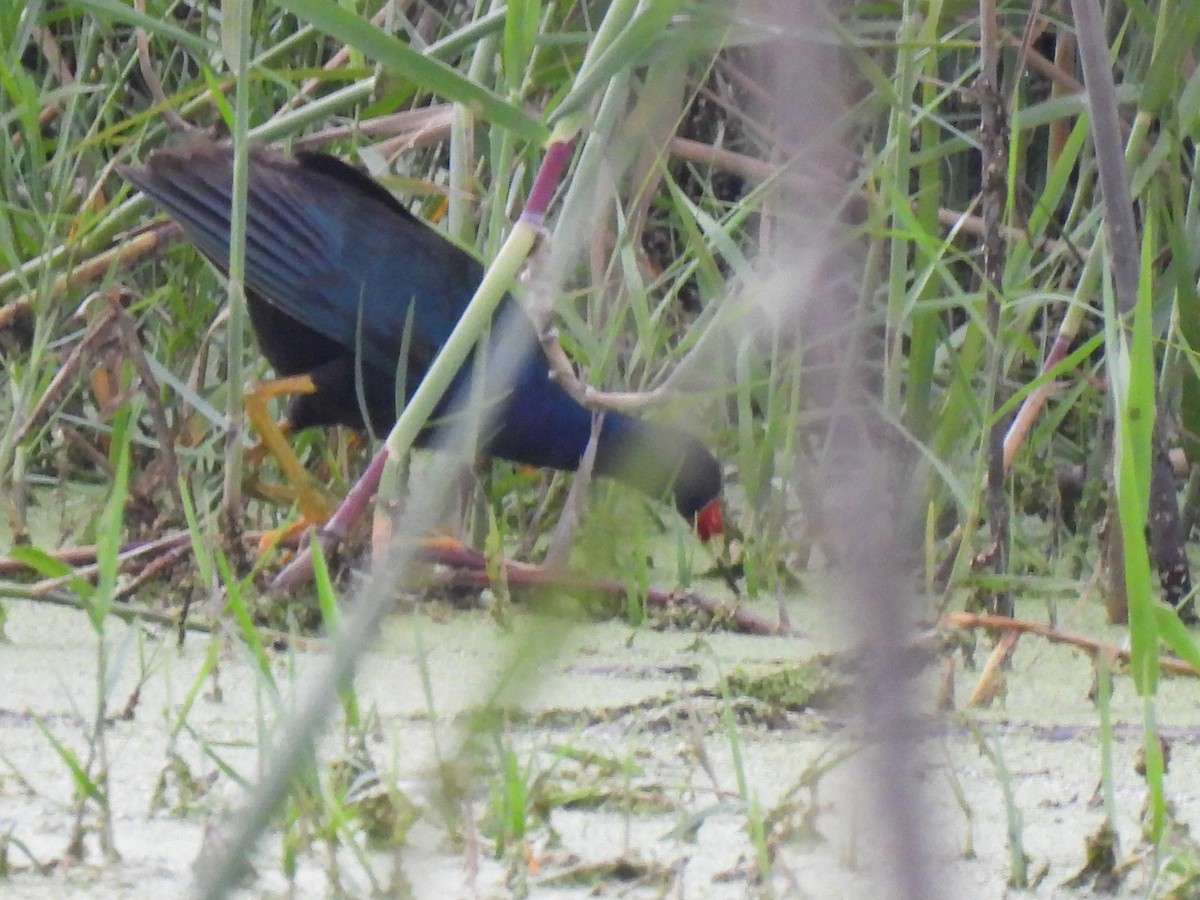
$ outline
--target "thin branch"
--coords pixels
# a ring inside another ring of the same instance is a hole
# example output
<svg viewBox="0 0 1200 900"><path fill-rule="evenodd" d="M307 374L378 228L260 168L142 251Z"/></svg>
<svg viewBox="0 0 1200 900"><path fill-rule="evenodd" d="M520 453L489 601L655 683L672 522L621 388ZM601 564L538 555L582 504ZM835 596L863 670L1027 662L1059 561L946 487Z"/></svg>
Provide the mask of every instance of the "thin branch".
<svg viewBox="0 0 1200 900"><path fill-rule="evenodd" d="M988 614L959 612L943 615L939 621L940 627L962 630L979 629L1001 632L1011 631L1039 636L1053 643L1066 644L1086 652L1094 658L1103 655L1128 663L1132 656L1128 649L1062 630L1045 623ZM1190 677L1200 677L1200 673L1190 665L1174 657L1159 656L1159 666L1163 672Z"/></svg>

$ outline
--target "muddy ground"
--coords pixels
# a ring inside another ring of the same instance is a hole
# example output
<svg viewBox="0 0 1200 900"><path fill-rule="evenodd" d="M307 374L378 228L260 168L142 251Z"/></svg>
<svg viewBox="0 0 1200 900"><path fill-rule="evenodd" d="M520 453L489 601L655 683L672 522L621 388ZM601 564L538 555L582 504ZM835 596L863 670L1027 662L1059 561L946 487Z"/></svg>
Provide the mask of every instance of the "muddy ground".
<svg viewBox="0 0 1200 900"><path fill-rule="evenodd" d="M294 884L296 896L364 896L372 889L365 865L386 893L424 898L511 896L522 882L537 897L636 896L757 897L749 822L768 820L775 852L772 885L777 897L879 897L881 856L861 754L861 728L846 709L778 711L744 698L727 707L715 688L722 670L770 671L839 646L829 609L797 599L794 616L807 635L799 640L589 622L561 632L557 650L538 659L536 676L513 685L501 734L530 782L556 797L545 820L528 816L528 852L535 870L515 876L514 853L498 856L487 826L497 739L476 740L482 773L463 801L469 825L451 835L438 803L434 739L444 759L464 747L464 714L484 706L526 627L522 618L506 633L483 611L396 613L355 681L359 706L377 717L366 748L381 775L420 811L396 852L332 855L320 844L298 852ZM159 629L108 621L110 712L120 712L141 685L128 717L112 722L106 747L116 860L105 859L94 831L88 834L83 862L36 871L62 858L76 816L71 770L52 744L59 741L85 759L97 692L97 637L84 614L67 609L13 601L0 648L0 834L9 835L5 897L165 897L185 894L205 831L244 796L235 776L253 782L276 704L241 643L192 634L181 649ZM1018 649L1005 702L993 710L934 714L935 666L912 684L914 703L922 712L916 784L927 807L921 821L930 868L945 897L1002 897L1012 869L1002 775L978 742L1000 751L1037 897L1091 895L1062 886L1085 863L1086 840L1101 823L1098 715L1087 697L1093 670L1081 653L1026 637ZM1195 681L1165 681L1156 712L1172 751L1167 790L1179 830L1200 823L1200 708ZM1135 769L1143 711L1127 679L1117 677L1113 702L1115 795L1121 858L1138 854L1144 787ZM262 842L244 896L285 896L279 833ZM321 649L274 650L269 661L283 697ZM1094 606L1062 608L1062 626L1119 641ZM1153 859L1132 866L1122 889L1131 896L1161 893L1180 878L1152 880ZM153 808L156 785L172 759L201 786L193 798L180 797L178 777L168 780L165 807ZM1185 834L1167 848L1183 871L1200 865ZM323 760L343 755L342 730L336 723L320 752ZM215 650L222 698L197 673ZM974 675L959 664L955 692L961 709ZM814 761L849 757L813 779ZM194 689L198 698L184 717L179 714ZM735 752L748 784L739 790Z"/></svg>

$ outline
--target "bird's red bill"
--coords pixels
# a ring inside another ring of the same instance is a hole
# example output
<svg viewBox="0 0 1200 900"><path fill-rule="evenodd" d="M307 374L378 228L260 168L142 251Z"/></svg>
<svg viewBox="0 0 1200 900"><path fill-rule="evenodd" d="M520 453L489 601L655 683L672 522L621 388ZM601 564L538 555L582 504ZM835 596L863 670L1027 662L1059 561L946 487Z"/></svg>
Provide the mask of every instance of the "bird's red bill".
<svg viewBox="0 0 1200 900"><path fill-rule="evenodd" d="M694 525L698 537L703 541L707 541L713 536L723 531L723 520L720 506L718 500L714 499L704 506L695 516Z"/></svg>

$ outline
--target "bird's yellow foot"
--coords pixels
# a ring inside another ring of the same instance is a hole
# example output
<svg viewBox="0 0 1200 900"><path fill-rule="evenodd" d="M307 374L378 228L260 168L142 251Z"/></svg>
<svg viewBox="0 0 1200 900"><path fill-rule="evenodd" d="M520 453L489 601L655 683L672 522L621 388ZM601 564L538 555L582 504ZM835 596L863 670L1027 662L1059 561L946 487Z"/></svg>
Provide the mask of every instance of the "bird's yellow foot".
<svg viewBox="0 0 1200 900"><path fill-rule="evenodd" d="M308 527L324 525L336 509L336 502L313 485L309 484L295 486L259 481L255 479L246 485L247 493L264 500L284 505L297 504L301 516L295 521L264 533L259 542L260 553L278 545L293 543Z"/></svg>
<svg viewBox="0 0 1200 900"><path fill-rule="evenodd" d="M447 533L439 533L422 538L419 543L421 548L430 552L442 552L448 554L453 554L467 551L476 552L470 548L459 539Z"/></svg>
<svg viewBox="0 0 1200 900"><path fill-rule="evenodd" d="M278 528L269 530L263 533L258 542L260 553L266 553L278 546L283 545L298 544L305 532L311 527L320 526L323 522L315 522L302 515L301 517Z"/></svg>

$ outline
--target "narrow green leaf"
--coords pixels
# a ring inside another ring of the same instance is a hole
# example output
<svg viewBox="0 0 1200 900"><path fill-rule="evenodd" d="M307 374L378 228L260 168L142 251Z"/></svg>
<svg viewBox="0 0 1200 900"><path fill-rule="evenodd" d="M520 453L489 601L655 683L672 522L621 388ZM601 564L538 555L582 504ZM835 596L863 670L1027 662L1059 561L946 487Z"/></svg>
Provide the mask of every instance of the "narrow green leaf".
<svg viewBox="0 0 1200 900"><path fill-rule="evenodd" d="M61 560L36 547L27 545L19 545L11 548L8 555L46 578L60 579L67 578L67 584L70 590L82 599L88 598L93 592L93 586L83 578L70 577L75 570Z"/></svg>
<svg viewBox="0 0 1200 900"><path fill-rule="evenodd" d="M222 0L220 31L221 44L226 63L231 72L236 75L241 73L241 63L244 53L243 42L249 39L249 34L244 32L242 25L244 12L250 0Z"/></svg>
<svg viewBox="0 0 1200 900"><path fill-rule="evenodd" d="M645 61L646 54L657 44L678 34L677 30L670 27L671 20L685 0L661 0L650 4L619 32L619 36L593 59L589 59L583 71L560 104L549 117L549 123L553 125L580 111L617 72Z"/></svg>
<svg viewBox="0 0 1200 900"><path fill-rule="evenodd" d="M422 53L372 25L369 21L326 0L278 0L279 4L328 34L376 60L392 72L410 80L417 86L448 100L467 104L483 119L514 132L532 143L543 144L548 136L547 127L518 106L507 102L491 91L465 77L447 64Z"/></svg>
<svg viewBox="0 0 1200 900"><path fill-rule="evenodd" d="M131 403L120 407L115 414L111 437L112 454L115 458L115 475L109 495L100 517L96 546L97 582L89 607L89 614L94 629L100 634L105 619L115 598L119 569L121 540L124 533L124 515L131 464L132 426L141 410L142 400L139 396Z"/></svg>
<svg viewBox="0 0 1200 900"><path fill-rule="evenodd" d="M1200 5L1191 0L1165 0L1156 18L1157 29L1156 45L1150 67L1142 82L1142 93L1139 104L1141 109L1154 116L1174 109L1177 103L1182 60L1195 52L1197 38L1200 34Z"/></svg>
<svg viewBox="0 0 1200 900"><path fill-rule="evenodd" d="M1158 638L1154 614L1156 584L1150 569L1145 533L1148 510L1153 428L1156 413L1151 296L1151 279L1154 238L1153 220L1148 220L1143 234L1140 281L1136 306L1129 324L1130 341L1126 355L1126 380L1118 396L1117 425L1118 444L1117 491L1124 542L1131 650L1131 672L1139 693L1146 697L1154 692L1158 677Z"/></svg>
<svg viewBox="0 0 1200 900"><path fill-rule="evenodd" d="M1159 602L1154 608L1154 616L1158 634L1166 645L1178 656L1198 671L1200 671L1200 651L1190 631L1180 618L1176 610Z"/></svg>
<svg viewBox="0 0 1200 900"><path fill-rule="evenodd" d="M515 94L519 94L530 65L541 15L541 4L535 0L510 0L507 5L504 32L504 49L503 56L505 72L510 90Z"/></svg>
<svg viewBox="0 0 1200 900"><path fill-rule="evenodd" d="M107 798L88 774L74 752L59 740L49 729L42 718L34 715L33 720L38 729L51 745L54 751L71 772L73 781L80 796L94 800L103 807L107 807Z"/></svg>
<svg viewBox="0 0 1200 900"><path fill-rule="evenodd" d="M265 683L277 693L277 688L266 650L252 617L242 592L242 586L232 571L224 554L218 553L215 558L227 593L227 605L238 625L241 637L250 652Z"/></svg>
<svg viewBox="0 0 1200 900"><path fill-rule="evenodd" d="M219 52L217 46L203 38L174 25L168 20L154 18L136 10L133 4L119 0L77 0L76 5L87 8L112 18L143 29L149 33L170 42L183 46L203 59L207 59Z"/></svg>

